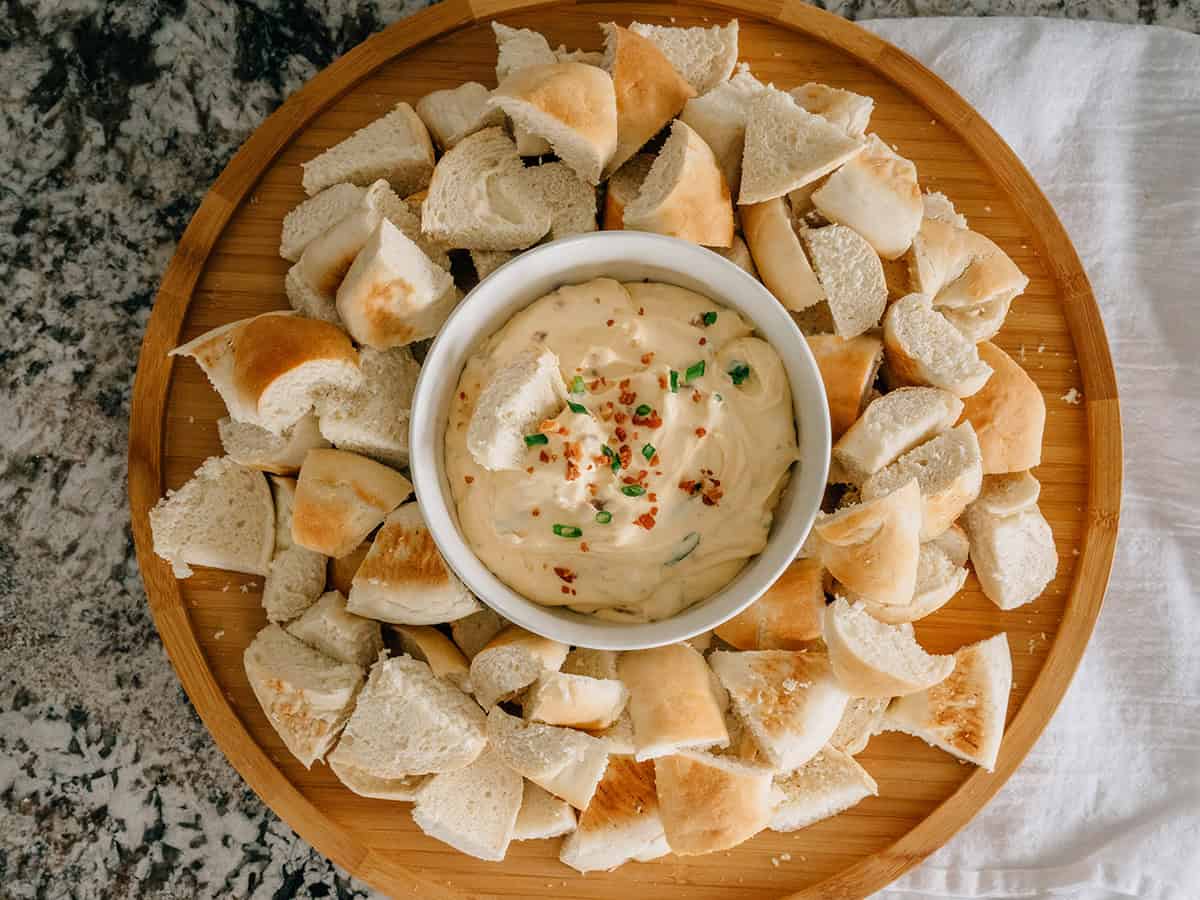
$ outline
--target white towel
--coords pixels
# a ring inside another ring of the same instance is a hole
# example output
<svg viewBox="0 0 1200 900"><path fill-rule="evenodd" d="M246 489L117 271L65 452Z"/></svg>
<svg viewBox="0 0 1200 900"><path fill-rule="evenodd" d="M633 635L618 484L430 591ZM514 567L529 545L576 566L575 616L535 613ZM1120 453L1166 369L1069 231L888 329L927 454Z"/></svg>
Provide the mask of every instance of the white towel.
<svg viewBox="0 0 1200 900"><path fill-rule="evenodd" d="M932 897L1196 900L1200 893L1200 457L1200 37L1160 28L1030 19L922 19L875 21L866 26L923 61L973 104L1016 151L1055 206L1083 259L1104 316L1119 381L1125 440L1124 506L1116 558L1105 606L1076 678L1054 718L1019 770L968 827L919 867L876 897L897 900Z"/></svg>

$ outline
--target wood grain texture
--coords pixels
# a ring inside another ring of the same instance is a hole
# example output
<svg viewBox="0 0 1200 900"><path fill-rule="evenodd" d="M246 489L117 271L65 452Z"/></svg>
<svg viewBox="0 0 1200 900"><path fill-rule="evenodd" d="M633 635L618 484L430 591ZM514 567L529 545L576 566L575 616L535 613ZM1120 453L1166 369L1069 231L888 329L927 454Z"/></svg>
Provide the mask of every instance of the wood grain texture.
<svg viewBox="0 0 1200 900"><path fill-rule="evenodd" d="M660 898L850 898L876 891L941 845L982 807L1018 765L1053 713L1081 657L1103 599L1116 538L1121 486L1120 421L1115 379L1101 319L1077 255L1047 201L1011 151L971 107L919 63L859 27L792 0L723 0L705 5L479 0L447 0L376 35L324 71L272 115L229 163L190 224L163 279L145 338L135 384L129 456L129 491L135 541L153 615L181 682L220 747L253 789L308 841L345 868L389 894L424 898L521 897L601 898L627 894ZM996 773L978 772L911 738L893 734L876 737L860 760L880 784L880 793L846 814L791 835L764 833L731 853L637 864L583 878L557 862L554 840L513 844L505 864L483 864L422 836L411 822L407 806L353 796L320 764L308 772L289 755L254 701L241 666L241 653L265 620L260 605L261 579L204 569L181 583L152 552L147 512L165 489L180 486L206 456L221 453L215 422L225 409L196 366L167 358L167 350L219 324L286 305L282 281L287 265L277 254L282 216L303 198L299 164L402 101L472 79L493 84L495 49L488 20L538 28L555 44L599 48L598 21L713 24L733 15L742 20L741 54L759 77L785 87L815 79L870 95L878 102L871 127L918 166L923 187L945 191L976 228L996 241L1032 279L996 342L1024 364L1047 398L1048 415L1043 463L1036 471L1059 552L1059 574L1041 598L1023 609L1002 613L981 595L974 577L949 605L918 625L919 638L935 653L1006 630L1014 656L1014 685L1008 727ZM1071 387L1085 396L1078 406L1062 400Z"/></svg>

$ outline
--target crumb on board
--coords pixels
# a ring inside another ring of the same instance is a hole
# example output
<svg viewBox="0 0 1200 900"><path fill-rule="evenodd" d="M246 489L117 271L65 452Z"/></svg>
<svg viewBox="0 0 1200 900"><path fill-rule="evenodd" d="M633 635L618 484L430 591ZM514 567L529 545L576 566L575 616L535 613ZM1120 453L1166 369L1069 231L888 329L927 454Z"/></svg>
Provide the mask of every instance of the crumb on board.
<svg viewBox="0 0 1200 900"><path fill-rule="evenodd" d="M213 637L214 640L220 640L225 634L224 629L214 632Z"/></svg>
<svg viewBox="0 0 1200 900"><path fill-rule="evenodd" d="M777 51L773 52L773 57L778 58L782 57L782 55L783 55L781 51Z"/></svg>
<svg viewBox="0 0 1200 900"><path fill-rule="evenodd" d="M1081 393L1076 388L1072 387L1067 390L1067 392L1059 398L1071 405L1078 405L1082 399Z"/></svg>
<svg viewBox="0 0 1200 900"><path fill-rule="evenodd" d="M1044 342L1043 342L1038 345L1037 352L1040 354L1045 352L1046 346Z"/></svg>
<svg viewBox="0 0 1200 900"><path fill-rule="evenodd" d="M1072 547L1072 555L1074 556L1078 556L1080 555L1080 551L1078 547L1074 547L1073 549Z"/></svg>
<svg viewBox="0 0 1200 900"><path fill-rule="evenodd" d="M243 593L248 593L252 590L257 589L257 585L251 582L240 585L240 591Z"/></svg>
<svg viewBox="0 0 1200 900"><path fill-rule="evenodd" d="M1022 343L1019 347L1019 358L1023 363L1025 361L1026 357L1025 345Z"/></svg>
<svg viewBox="0 0 1200 900"><path fill-rule="evenodd" d="M190 415L189 414L188 419L189 424L194 424L195 422L195 417L194 415Z"/></svg>
<svg viewBox="0 0 1200 900"><path fill-rule="evenodd" d="M229 591L231 587L231 583L228 582L227 581L221 589L222 592L227 592Z"/></svg>
<svg viewBox="0 0 1200 900"><path fill-rule="evenodd" d="M989 204L984 206L984 211L990 213L992 212L992 208Z"/></svg>

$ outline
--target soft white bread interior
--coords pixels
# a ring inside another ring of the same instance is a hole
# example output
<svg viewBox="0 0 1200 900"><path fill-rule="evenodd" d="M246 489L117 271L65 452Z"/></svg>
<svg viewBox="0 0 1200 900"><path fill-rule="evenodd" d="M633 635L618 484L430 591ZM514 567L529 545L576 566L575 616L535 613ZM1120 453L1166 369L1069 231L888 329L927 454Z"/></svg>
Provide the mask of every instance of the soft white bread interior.
<svg viewBox="0 0 1200 900"><path fill-rule="evenodd" d="M935 307L953 309L976 307L994 301L1000 301L1004 307L1028 285L1028 279L1008 256L993 242L985 236L940 219L924 218L913 241L909 258L910 274L915 289L932 297Z"/></svg>
<svg viewBox="0 0 1200 900"><path fill-rule="evenodd" d="M1018 472L1033 468L1040 464L1046 413L1045 401L1037 385L1019 363L997 346L985 341L976 346L981 360L994 371L981 389L964 401L963 418L971 423L978 437L984 475Z"/></svg>
<svg viewBox="0 0 1200 900"><path fill-rule="evenodd" d="M316 414L308 414L278 435L256 425L238 422L226 416L217 421L218 430L223 449L226 455L241 465L269 473L292 475L298 471L308 450L330 446L330 442L322 436Z"/></svg>
<svg viewBox="0 0 1200 900"><path fill-rule="evenodd" d="M394 624L433 625L464 617L480 609L480 604L456 575L447 566L426 526L417 502L412 502L399 507L389 514L375 537L370 550L353 578L349 598L350 612Z"/></svg>
<svg viewBox="0 0 1200 900"><path fill-rule="evenodd" d="M415 109L439 148L443 151L449 150L463 138L486 127L503 125L504 119L503 113L487 104L490 90L482 84L470 81L451 89L438 90L424 96L417 103Z"/></svg>
<svg viewBox="0 0 1200 900"><path fill-rule="evenodd" d="M357 353L344 331L329 323L282 312L273 312L221 326L171 351L171 356L189 356L198 363L224 402L233 420L258 425L278 435L293 426L312 409L318 396L331 389L352 389L361 382Z"/></svg>
<svg viewBox="0 0 1200 900"><path fill-rule="evenodd" d="M489 99L488 103L503 110L515 124L546 140L561 159L589 184L598 185L602 171L612 158L617 148L617 107L613 79L609 73L597 67L575 62L557 63L523 67L504 78Z"/></svg>
<svg viewBox="0 0 1200 900"><path fill-rule="evenodd" d="M513 250L528 247L543 237L550 228L550 212L523 188L524 165L513 141L498 126L484 129L461 140L439 160L422 207L421 227L424 234L451 247L484 250Z"/></svg>
<svg viewBox="0 0 1200 900"><path fill-rule="evenodd" d="M994 769L1004 731L1007 708L1012 686L1011 654L1006 635L1001 633L982 641L962 648L954 654L955 667L946 679L925 691L898 698L891 703L885 717L885 727L913 735L963 760L974 763L990 771Z"/></svg>
<svg viewBox="0 0 1200 900"><path fill-rule="evenodd" d="M335 184L347 182L365 187L382 177L403 197L427 186L434 166L434 151L426 126L408 103L400 102L391 112L360 129L347 138L302 165L304 189L310 197Z"/></svg>
<svg viewBox="0 0 1200 900"><path fill-rule="evenodd" d="M345 598L336 590L324 594L297 619L286 627L288 633L331 658L363 667L375 660L383 649L383 642L379 623L347 612Z"/></svg>
<svg viewBox="0 0 1200 900"><path fill-rule="evenodd" d="M551 225L546 240L553 240L577 234L588 233L597 230L597 189L582 179L563 162L551 162L525 168L524 176L525 182L551 213Z"/></svg>
<svg viewBox="0 0 1200 900"><path fill-rule="evenodd" d="M879 732L890 698L852 698L848 703L837 728L829 740L829 747L853 756L865 750L870 738Z"/></svg>
<svg viewBox="0 0 1200 900"><path fill-rule="evenodd" d="M480 650L472 657L470 667L470 685L475 698L484 709L490 709L494 704L514 699L523 690L534 683L544 671L558 671L564 661L569 649L567 645L534 634L511 624L499 632Z"/></svg>
<svg viewBox="0 0 1200 900"><path fill-rule="evenodd" d="M722 712L721 698L711 672L700 653L684 643L624 653L618 659L618 672L630 695L628 706L633 726L637 760L641 761L673 753L683 749L700 749L726 745L729 739Z"/></svg>
<svg viewBox="0 0 1200 900"><path fill-rule="evenodd" d="M492 26L497 46L497 62L495 67L497 83L501 83L510 75L523 68L560 62L586 62L587 60L562 58L552 49L543 35L531 29L518 29L493 21ZM540 156L551 152L550 144L542 137L533 134L513 121L511 129L520 156Z"/></svg>
<svg viewBox="0 0 1200 900"><path fill-rule="evenodd" d="M923 208L915 165L901 157L874 134L867 136L865 149L830 176L823 186L814 192L811 199L816 209L830 221L848 226L863 236L882 258L895 260L909 249L922 222Z"/></svg>
<svg viewBox="0 0 1200 900"><path fill-rule="evenodd" d="M787 200L781 196L758 203L739 206L739 214L744 236L761 279L784 307L792 311L806 310L826 299L826 294L793 227Z"/></svg>
<svg viewBox="0 0 1200 900"><path fill-rule="evenodd" d="M330 754L327 763L340 782L355 794L369 798L410 802L415 800L420 789L431 776L427 775L407 775L389 779L381 778L371 775L342 759L338 759L335 754Z"/></svg>
<svg viewBox="0 0 1200 900"><path fill-rule="evenodd" d="M433 336L457 303L460 296L449 273L433 263L417 245L385 218L379 224L358 254L337 291L336 305L341 320L352 337L360 344L380 350L407 345Z"/></svg>
<svg viewBox="0 0 1200 900"><path fill-rule="evenodd" d="M630 30L654 43L689 84L697 95L702 95L730 77L737 62L738 50L738 22L735 18L723 26L681 28L677 27L648 25L636 22L630 23Z"/></svg>
<svg viewBox="0 0 1200 900"><path fill-rule="evenodd" d="M366 189L359 204L327 229L310 240L296 263L289 269L285 278L285 289L290 305L302 315L340 326L341 322L336 307L336 292L357 255L384 217L380 200L385 193L395 195L385 181L379 180Z"/></svg>
<svg viewBox="0 0 1200 900"><path fill-rule="evenodd" d="M478 281L481 281L517 255L516 251L498 250L469 250L468 252Z"/></svg>
<svg viewBox="0 0 1200 900"><path fill-rule="evenodd" d="M822 117L845 132L849 137L859 139L864 137L874 106L873 98L819 83L810 82L794 88L788 92L797 103L808 112Z"/></svg>
<svg viewBox="0 0 1200 900"><path fill-rule="evenodd" d="M719 83L703 95L688 100L679 117L699 134L712 149L732 193L736 194L740 185L742 159L744 144L747 112L750 101L764 89L764 85L746 69L737 72L729 79Z"/></svg>
<svg viewBox="0 0 1200 900"><path fill-rule="evenodd" d="M455 644L469 661L501 631L511 623L489 607L484 606L478 611L468 616L450 622L451 633Z"/></svg>
<svg viewBox="0 0 1200 900"><path fill-rule="evenodd" d="M513 833L513 840L528 840L545 839L564 835L576 830L576 813L570 805L532 782L524 780L521 806Z"/></svg>
<svg viewBox="0 0 1200 900"><path fill-rule="evenodd" d="M554 671L542 671L522 702L523 715L528 719L544 723L588 730L604 729L614 724L625 708L629 693L619 680L599 679Z"/></svg>
<svg viewBox="0 0 1200 900"><path fill-rule="evenodd" d="M669 853L657 798L653 761L638 762L630 756L613 756L588 806L580 814L576 828L562 843L559 860L580 872L610 871L631 860L648 861Z"/></svg>
<svg viewBox="0 0 1200 900"><path fill-rule="evenodd" d="M295 479L278 476L269 476L275 507L275 532L273 557L263 586L262 603L270 622L283 622L296 618L310 608L324 592L328 559L321 554L295 544L291 537L296 485ZM317 645L322 652L340 659L339 655ZM343 660L363 665L366 661Z"/></svg>
<svg viewBox="0 0 1200 900"><path fill-rule="evenodd" d="M354 452L396 467L407 466L409 449L409 420L412 398L420 369L408 347L380 351L365 347L360 352L361 385L350 391L332 391L318 399L320 436L340 449Z"/></svg>
<svg viewBox="0 0 1200 900"><path fill-rule="evenodd" d="M834 444L832 456L848 483L857 485L897 459L903 454L953 426L963 412L963 402L948 391L930 387L901 387L873 400L858 419Z"/></svg>
<svg viewBox="0 0 1200 900"><path fill-rule="evenodd" d="M711 666L729 693L733 711L754 737L765 756L777 770L786 771L804 764L824 746L837 727L849 697L836 681L828 657L817 651L714 651L709 658Z"/></svg>
<svg viewBox="0 0 1200 900"><path fill-rule="evenodd" d="M248 681L266 717L292 754L308 769L315 760L323 759L349 718L362 682L362 670L357 666L337 661L311 648L287 633L278 624L270 624L259 632L243 654L243 663Z"/></svg>
<svg viewBox="0 0 1200 900"><path fill-rule="evenodd" d="M858 418L869 401L873 385L884 356L883 342L874 335L864 334L847 340L832 334L813 334L805 337L819 368L825 389L829 407L832 440L836 442Z"/></svg>
<svg viewBox="0 0 1200 900"><path fill-rule="evenodd" d="M783 195L818 179L852 159L863 150L864 144L822 118L806 111L787 93L769 86L751 100L748 106L740 188L738 202L742 204L757 203Z"/></svg>
<svg viewBox="0 0 1200 900"><path fill-rule="evenodd" d="M510 768L577 809L587 809L608 764L609 756L606 745L601 741L581 732L527 721L507 714L499 706L493 706L487 717L487 734L491 745Z"/></svg>
<svg viewBox="0 0 1200 900"><path fill-rule="evenodd" d="M373 665L353 713L331 758L378 778L397 779L409 775L454 771L466 767L479 756L487 742L485 716L470 698L445 680L437 678L426 664L405 656L381 659Z"/></svg>
<svg viewBox="0 0 1200 900"><path fill-rule="evenodd" d="M926 191L922 196L924 218L939 221L964 230L968 228L967 219L957 211L952 201L944 193L933 191Z"/></svg>
<svg viewBox="0 0 1200 900"><path fill-rule="evenodd" d="M681 120L672 122L670 135L657 156L634 201L623 209L623 227L673 236L707 246L726 247L732 242L734 224L732 203L728 187L713 152L699 135Z"/></svg>
<svg viewBox="0 0 1200 900"><path fill-rule="evenodd" d="M605 63L605 54L601 51L589 51L580 49L568 50L565 45L561 44L553 51L557 62L578 62L603 67Z"/></svg>
<svg viewBox="0 0 1200 900"><path fill-rule="evenodd" d="M338 557L350 554L383 519L412 493L412 484L393 469L362 456L341 450L323 449L310 451L300 471L293 515L293 539L297 544L328 556Z"/></svg>
<svg viewBox="0 0 1200 900"><path fill-rule="evenodd" d="M566 389L557 357L549 348L534 346L519 354L494 372L481 393L468 425L467 446L475 462L485 469L493 471L521 469L529 449L524 437L536 431L539 422L554 417L566 404Z"/></svg>
<svg viewBox="0 0 1200 900"><path fill-rule="evenodd" d="M359 206L365 193L365 188L351 183L342 183L333 185L306 200L286 214L283 221L279 256L293 262L298 261L306 246L314 239L329 229Z"/></svg>
<svg viewBox="0 0 1200 900"><path fill-rule="evenodd" d="M1030 472L1022 472L1003 475L986 477L980 496L973 506L976 512L997 516L1005 516L1017 513L1032 507L1037 504L1040 498L1040 484Z"/></svg>
<svg viewBox="0 0 1200 900"><path fill-rule="evenodd" d="M983 477L982 460L979 443L970 422L964 422L905 453L896 460L863 481L860 494L866 502L881 497L915 479L920 489L922 513L920 541L929 541L943 533L979 494Z"/></svg>
<svg viewBox="0 0 1200 900"><path fill-rule="evenodd" d="M565 674L604 680L619 680L617 664L618 654L614 651L577 647L568 652L560 670ZM633 737L633 727L627 700L624 707L614 723L607 727L590 731L593 735L605 741L612 753L633 755L636 749Z"/></svg>
<svg viewBox="0 0 1200 900"><path fill-rule="evenodd" d="M912 600L919 557L919 534L921 523L921 494L915 478L879 498L846 506L829 515L819 514L810 538L815 555L835 578L856 594L882 604L905 606Z"/></svg>
<svg viewBox="0 0 1200 900"><path fill-rule="evenodd" d="M930 656L914 639L910 626L895 626L880 622L870 615L863 604L852 605L844 598L838 598L825 612L824 639L829 651L829 658L838 681L847 692L858 697L891 697L905 695L926 689L946 678L954 668L954 656Z"/></svg>
<svg viewBox="0 0 1200 900"><path fill-rule="evenodd" d="M884 334L889 376L896 384L927 385L944 388L959 397L967 397L979 390L991 375L992 368L981 360L974 344L964 337L941 313L934 309L928 295L913 293L889 305L884 317Z"/></svg>
<svg viewBox="0 0 1200 900"><path fill-rule="evenodd" d="M655 154L641 153L633 156L610 177L606 184L605 197L602 216L602 227L606 230L619 230L624 228L624 209L636 199L641 187L655 160Z"/></svg>
<svg viewBox="0 0 1200 900"><path fill-rule="evenodd" d="M496 752L487 747L471 764L461 769L432 776L421 788L412 809L413 820L424 833L470 856L489 861L503 861L513 836L523 797L523 782L520 776L507 767Z"/></svg>
<svg viewBox="0 0 1200 900"><path fill-rule="evenodd" d="M667 842L673 852L681 857L731 849L766 828L771 816L771 772L750 769L735 762L699 753L683 752L654 760L656 791Z"/></svg>
<svg viewBox="0 0 1200 900"><path fill-rule="evenodd" d="M242 466L227 457L211 457L205 461L189 480L177 490L170 491L150 510L149 517L155 553L170 564L177 579L192 576L191 565L200 565L257 575L267 575L274 548L275 513L271 493L266 479L261 472Z"/></svg>
<svg viewBox="0 0 1200 900"><path fill-rule="evenodd" d="M770 829L779 832L795 831L840 813L854 806L866 797L878 795L878 786L872 777L851 755L833 747L826 747L801 768L775 777L773 783Z"/></svg>
<svg viewBox="0 0 1200 900"><path fill-rule="evenodd" d="M812 267L824 291L834 322L836 333L843 338L851 338L877 326L887 301L887 288L880 259L869 243L852 229L839 224L804 231L804 241L810 254Z"/></svg>
<svg viewBox="0 0 1200 900"><path fill-rule="evenodd" d="M797 558L764 594L747 608L715 629L717 637L739 650L801 650L806 643L820 637L825 603L823 584L824 571L818 560Z"/></svg>
<svg viewBox="0 0 1200 900"><path fill-rule="evenodd" d="M970 540L970 558L984 593L1001 609L1012 609L1034 600L1053 579L1057 569L1057 555L1052 530L1035 501L1017 509L1010 501L1012 494L1026 492L1021 488L1033 478L1027 472L1020 475L987 476L980 498L968 508L965 523ZM1006 507L1013 511L999 515L992 510Z"/></svg>
<svg viewBox="0 0 1200 900"><path fill-rule="evenodd" d="M613 23L601 23L605 44L605 67L611 74L614 86L617 115L617 147L605 169L609 172L616 170L676 116L695 92L656 45L648 39Z"/></svg>
<svg viewBox="0 0 1200 900"><path fill-rule="evenodd" d="M403 652L429 665L432 672L438 677L446 679L462 690L468 690L469 661L454 643L435 627L422 625L390 625L389 629L398 641Z"/></svg>
<svg viewBox="0 0 1200 900"><path fill-rule="evenodd" d="M741 235L734 233L731 244L728 248L713 248L717 253L736 265L758 280L759 275L750 250Z"/></svg>
<svg viewBox="0 0 1200 900"><path fill-rule="evenodd" d="M848 600L863 602L872 616L882 622L893 624L911 623L931 615L951 600L964 586L968 573L965 567L968 558L969 544L965 531L957 525L953 525L939 536L920 545L916 584L911 602L905 605L881 604L859 597L839 584L834 589L845 594Z"/></svg>

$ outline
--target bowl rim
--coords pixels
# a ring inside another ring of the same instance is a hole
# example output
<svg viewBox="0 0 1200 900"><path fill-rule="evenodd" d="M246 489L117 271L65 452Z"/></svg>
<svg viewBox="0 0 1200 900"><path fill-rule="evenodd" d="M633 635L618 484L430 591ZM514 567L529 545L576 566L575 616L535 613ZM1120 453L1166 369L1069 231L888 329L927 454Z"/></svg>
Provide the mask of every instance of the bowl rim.
<svg viewBox="0 0 1200 900"><path fill-rule="evenodd" d="M475 286L452 311L428 350L415 386L410 417L410 475L427 528L448 566L482 603L525 630L575 646L613 650L644 649L685 640L711 630L739 613L761 596L796 557L819 511L830 462L831 430L825 387L810 347L789 313L761 283L732 262L705 247L676 238L645 232L614 230L575 235L532 248L506 262ZM595 265L657 270L645 279L677 284L699 292L744 316L781 357L792 393L799 454L775 511L767 543L726 586L668 618L647 623L620 623L533 602L503 583L477 556L460 531L444 465L444 435L449 405L467 358L518 311L558 287L604 276L571 274ZM543 289L525 286L540 280L554 285ZM497 325L487 320L505 310ZM704 289L712 281L720 287Z"/></svg>

